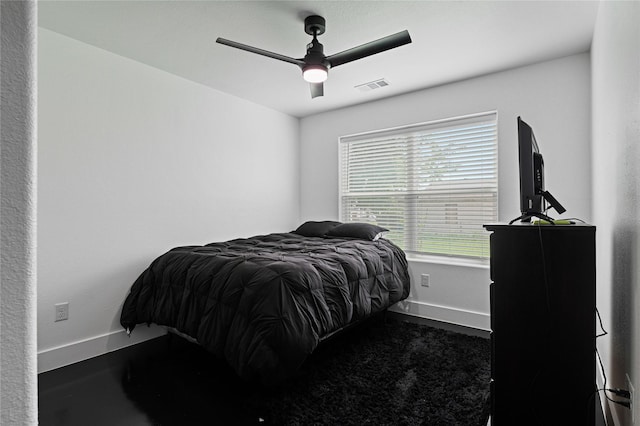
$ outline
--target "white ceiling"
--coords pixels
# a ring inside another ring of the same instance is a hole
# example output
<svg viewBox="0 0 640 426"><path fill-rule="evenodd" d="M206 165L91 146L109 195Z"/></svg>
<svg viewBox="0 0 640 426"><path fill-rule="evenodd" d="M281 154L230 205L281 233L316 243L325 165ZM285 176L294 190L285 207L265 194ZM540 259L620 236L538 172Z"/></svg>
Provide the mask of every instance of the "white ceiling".
<svg viewBox="0 0 640 426"><path fill-rule="evenodd" d="M245 1L68 1L40 0L38 4L38 17L40 26L216 89L298 117L408 92L590 50L598 6L598 1ZM326 18L326 33L319 37L327 56L406 29L413 39L413 43L331 69L324 96L311 99L308 84L303 81L300 69L294 65L215 43L217 36L296 58L304 57L310 37L304 31L303 18L316 13ZM381 78L388 80L389 86L367 92L358 91L354 86Z"/></svg>

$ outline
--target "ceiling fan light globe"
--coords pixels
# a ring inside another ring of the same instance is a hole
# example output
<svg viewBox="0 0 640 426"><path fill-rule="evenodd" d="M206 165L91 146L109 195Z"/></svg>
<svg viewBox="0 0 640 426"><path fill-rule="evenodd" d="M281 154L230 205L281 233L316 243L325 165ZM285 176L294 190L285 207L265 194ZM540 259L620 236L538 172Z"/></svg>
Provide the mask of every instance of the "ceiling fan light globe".
<svg viewBox="0 0 640 426"><path fill-rule="evenodd" d="M327 68L321 65L311 65L313 66L308 66L304 68L303 72L303 76L304 80L310 83L321 83L327 80L328 72Z"/></svg>

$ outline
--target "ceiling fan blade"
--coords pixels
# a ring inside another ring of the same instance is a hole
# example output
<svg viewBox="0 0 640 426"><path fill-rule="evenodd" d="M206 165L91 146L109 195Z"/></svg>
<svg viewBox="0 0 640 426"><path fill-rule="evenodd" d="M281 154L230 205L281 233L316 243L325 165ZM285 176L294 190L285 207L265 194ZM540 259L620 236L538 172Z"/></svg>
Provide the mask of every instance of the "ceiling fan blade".
<svg viewBox="0 0 640 426"><path fill-rule="evenodd" d="M407 29L398 33L361 45L327 57L327 61L330 63L331 67L334 67L385 51L391 49L410 43L412 41Z"/></svg>
<svg viewBox="0 0 640 426"><path fill-rule="evenodd" d="M311 95L312 98L323 96L323 84L322 82L320 83L310 83Z"/></svg>
<svg viewBox="0 0 640 426"><path fill-rule="evenodd" d="M290 63L297 65L301 67L306 63L301 59L297 59L258 48L222 38L218 37L215 42L225 45L236 48L268 57Z"/></svg>

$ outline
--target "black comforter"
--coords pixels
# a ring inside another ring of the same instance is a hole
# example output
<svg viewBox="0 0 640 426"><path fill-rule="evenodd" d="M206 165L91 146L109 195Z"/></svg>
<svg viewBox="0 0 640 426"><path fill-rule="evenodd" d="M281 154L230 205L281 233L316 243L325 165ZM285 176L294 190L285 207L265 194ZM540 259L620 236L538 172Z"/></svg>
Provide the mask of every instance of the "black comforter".
<svg viewBox="0 0 640 426"><path fill-rule="evenodd" d="M344 327L378 312L407 297L409 293L409 277L406 258L402 250L386 239L371 241L352 239L305 237L291 233L278 233L199 246L177 247L155 259L134 283L124 302L120 322L129 332L139 323L153 323L171 327L195 339L208 350L226 360L242 378L259 380L265 383L276 383L290 376L314 349L322 338Z"/></svg>

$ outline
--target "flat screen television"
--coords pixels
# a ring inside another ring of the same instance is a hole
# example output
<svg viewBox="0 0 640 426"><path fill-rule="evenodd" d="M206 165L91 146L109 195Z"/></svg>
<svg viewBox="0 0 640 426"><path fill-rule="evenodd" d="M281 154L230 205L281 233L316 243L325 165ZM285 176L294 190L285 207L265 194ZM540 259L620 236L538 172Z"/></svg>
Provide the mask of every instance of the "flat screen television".
<svg viewBox="0 0 640 426"><path fill-rule="evenodd" d="M519 117L517 119L518 133L519 167L520 189L520 206L521 216L513 220L511 223L520 220L523 222L530 222L532 217L537 217L541 219L553 222L553 219L546 215L548 209L547 202L552 207L560 214L564 213L567 210L545 189L544 174L544 161L537 142L532 127Z"/></svg>

